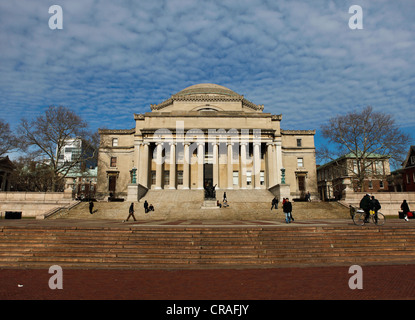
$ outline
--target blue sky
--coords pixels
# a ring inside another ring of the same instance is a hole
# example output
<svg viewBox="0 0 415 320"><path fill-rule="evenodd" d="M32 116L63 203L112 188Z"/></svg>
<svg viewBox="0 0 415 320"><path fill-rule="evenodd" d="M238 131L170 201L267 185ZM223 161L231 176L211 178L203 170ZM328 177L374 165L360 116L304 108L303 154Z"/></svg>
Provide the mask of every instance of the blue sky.
<svg viewBox="0 0 415 320"><path fill-rule="evenodd" d="M394 114L398 124L415 139L415 2L411 0L332 1L224 0L150 0L128 1L58 0L53 2L38 0L20 0L0 2L0 93L1 117L16 129L22 115L29 118L39 115L50 105L63 105L72 109L88 121L92 129L103 128L132 128L134 124L132 113L150 112L150 104L160 103L175 93L191 85L206 82L223 85L243 95L252 102L265 105L265 112L283 115L282 129L317 129L332 116L349 112L371 105L375 111L383 111ZM51 30L47 24L51 15L47 12L53 3L63 8L63 30ZM363 30L350 30L349 25L349 8L353 5L360 5L363 10ZM323 143L317 131L316 147Z"/></svg>

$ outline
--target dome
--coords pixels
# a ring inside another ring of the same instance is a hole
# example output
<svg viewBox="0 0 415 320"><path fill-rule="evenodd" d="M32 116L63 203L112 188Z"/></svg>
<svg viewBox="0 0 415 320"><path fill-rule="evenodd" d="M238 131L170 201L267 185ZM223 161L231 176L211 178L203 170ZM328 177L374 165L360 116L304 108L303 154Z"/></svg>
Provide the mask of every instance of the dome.
<svg viewBox="0 0 415 320"><path fill-rule="evenodd" d="M198 84L190 86L182 90L175 95L176 96L185 96L192 95L209 94L221 95L234 96L240 96L237 93L223 86L215 84L207 83L200 83L202 84Z"/></svg>

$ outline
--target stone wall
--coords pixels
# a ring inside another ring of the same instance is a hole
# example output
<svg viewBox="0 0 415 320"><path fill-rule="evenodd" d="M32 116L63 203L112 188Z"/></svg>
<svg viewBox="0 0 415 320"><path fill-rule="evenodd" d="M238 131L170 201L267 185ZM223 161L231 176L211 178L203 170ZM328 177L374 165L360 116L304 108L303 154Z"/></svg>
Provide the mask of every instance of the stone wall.
<svg viewBox="0 0 415 320"><path fill-rule="evenodd" d="M59 192L10 192L0 192L0 211L4 219L6 211L18 211L22 212L22 217L35 217L43 214L52 209L69 205L72 201L71 193Z"/></svg>
<svg viewBox="0 0 415 320"><path fill-rule="evenodd" d="M378 192L369 194L379 200L382 208L379 211L386 215L398 215L398 212L401 211L400 207L404 199L406 200L409 205L410 211L415 211L415 192ZM366 193L364 192L345 192L345 198L341 202L344 204L351 205L355 207L359 207L360 201Z"/></svg>

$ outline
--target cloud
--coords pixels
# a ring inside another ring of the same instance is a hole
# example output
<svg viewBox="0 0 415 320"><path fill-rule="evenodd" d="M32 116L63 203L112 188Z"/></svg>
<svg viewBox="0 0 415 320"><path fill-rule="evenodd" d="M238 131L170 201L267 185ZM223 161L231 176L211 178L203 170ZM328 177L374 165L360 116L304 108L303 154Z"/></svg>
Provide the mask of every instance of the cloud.
<svg viewBox="0 0 415 320"><path fill-rule="evenodd" d="M75 0L62 3L64 17L63 30L50 30L48 24L50 2L41 0L21 0L17 2L1 2L0 7L0 101L5 119L16 127L22 115L36 116L50 105L65 105L86 116L92 127L125 128L134 127L132 113L148 112L150 104L161 102L187 86L202 82L211 82L226 86L258 104L265 104L265 112L283 115L282 127L286 129L318 129L322 123L332 116L369 105L381 110L395 114L400 126L415 128L414 106L415 64L415 4L408 1L393 2L380 0L362 2L364 30L350 30L348 26L350 4L339 1L308 1L214 0L148 0L116 2L111 1Z"/></svg>

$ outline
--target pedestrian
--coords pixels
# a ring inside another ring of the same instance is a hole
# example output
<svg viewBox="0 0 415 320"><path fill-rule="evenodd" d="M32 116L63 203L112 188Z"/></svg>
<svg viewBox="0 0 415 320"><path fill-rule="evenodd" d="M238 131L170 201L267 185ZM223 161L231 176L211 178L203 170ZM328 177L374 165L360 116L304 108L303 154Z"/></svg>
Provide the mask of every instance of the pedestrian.
<svg viewBox="0 0 415 320"><path fill-rule="evenodd" d="M271 211L275 206L275 209L278 209L278 200L275 196L272 200L272 202Z"/></svg>
<svg viewBox="0 0 415 320"><path fill-rule="evenodd" d="M226 201L224 200L228 201L227 200L226 192L224 192L223 197L223 201Z"/></svg>
<svg viewBox="0 0 415 320"><path fill-rule="evenodd" d="M144 205L145 213L148 213L149 209L148 208L148 204L147 200L145 200Z"/></svg>
<svg viewBox="0 0 415 320"><path fill-rule="evenodd" d="M222 206L222 205L219 201L218 199L217 201L217 205L220 209Z"/></svg>
<svg viewBox="0 0 415 320"><path fill-rule="evenodd" d="M403 203L401 205L401 209L403 212L404 217L405 221L409 222L408 215L408 214L410 211L408 203L407 204L406 200L403 200Z"/></svg>
<svg viewBox="0 0 415 320"><path fill-rule="evenodd" d="M154 207L151 203L149 207L148 206L148 211L154 211Z"/></svg>
<svg viewBox="0 0 415 320"><path fill-rule="evenodd" d="M93 214L93 208L94 206L93 201L90 201L89 204L89 210L90 214Z"/></svg>
<svg viewBox="0 0 415 320"><path fill-rule="evenodd" d="M129 214L126 220L125 220L122 222L128 221L131 216L133 217L134 221L136 221L136 219L134 215L134 205L132 202L129 208Z"/></svg>
<svg viewBox="0 0 415 320"><path fill-rule="evenodd" d="M292 209L292 205L288 198L284 198L285 201L283 205L283 212L285 213L285 217L286 223L290 223L292 218L293 222L294 220L291 213Z"/></svg>
<svg viewBox="0 0 415 320"><path fill-rule="evenodd" d="M365 215L364 223L365 222L367 224L370 213L370 201L371 203L370 195L368 194L366 194L361 200L359 205L362 210L364 211Z"/></svg>
<svg viewBox="0 0 415 320"><path fill-rule="evenodd" d="M309 190L306 195L306 200L309 202L311 202L311 196Z"/></svg>
<svg viewBox="0 0 415 320"><path fill-rule="evenodd" d="M373 210L375 214L375 222L377 222L378 218L378 210L382 209L381 208L381 206L378 200L373 196L371 197L370 206L370 210Z"/></svg>

